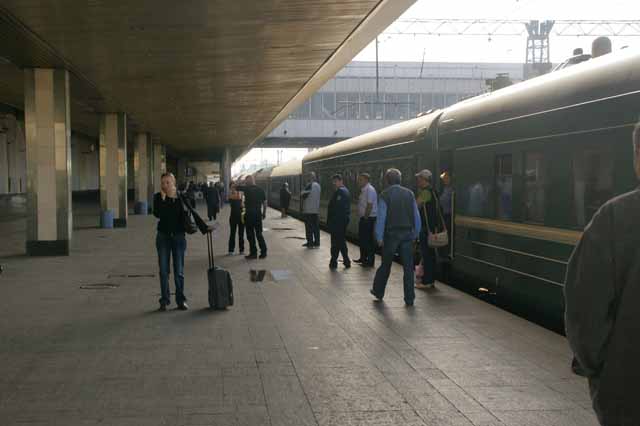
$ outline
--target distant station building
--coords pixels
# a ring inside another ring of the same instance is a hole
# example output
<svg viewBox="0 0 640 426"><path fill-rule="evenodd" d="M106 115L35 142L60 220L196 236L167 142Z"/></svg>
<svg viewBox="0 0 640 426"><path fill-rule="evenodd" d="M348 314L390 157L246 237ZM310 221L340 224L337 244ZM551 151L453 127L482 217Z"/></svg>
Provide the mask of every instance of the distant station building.
<svg viewBox="0 0 640 426"><path fill-rule="evenodd" d="M421 112L449 106L459 101L488 91L487 81L505 75L514 83L523 81L523 65L515 63L424 63L416 62L380 63L376 74L376 62L352 62L343 69L274 130L260 145L264 147L307 147L322 146L375 130L415 117Z"/></svg>

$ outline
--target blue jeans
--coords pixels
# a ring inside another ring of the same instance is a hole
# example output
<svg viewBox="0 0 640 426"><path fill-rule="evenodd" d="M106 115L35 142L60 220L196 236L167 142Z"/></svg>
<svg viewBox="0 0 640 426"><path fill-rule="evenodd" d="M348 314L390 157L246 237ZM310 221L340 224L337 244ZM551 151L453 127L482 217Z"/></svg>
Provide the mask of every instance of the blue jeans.
<svg viewBox="0 0 640 426"><path fill-rule="evenodd" d="M173 258L173 267L175 287L175 298L178 305L182 304L187 299L184 295L184 257L186 249L186 239L184 233L172 234L166 234L158 231L156 239L156 246L158 254L160 277L161 297L159 301L160 304L169 305L170 301L169 276L170 272L170 258Z"/></svg>
<svg viewBox="0 0 640 426"><path fill-rule="evenodd" d="M373 291L378 298L383 298L396 251L399 255L403 265L404 275L403 279L404 293L404 299L405 303L413 303L415 298L414 281L413 239L404 237L400 238L396 237L385 237L382 250L382 260L381 265L376 272L373 284Z"/></svg>

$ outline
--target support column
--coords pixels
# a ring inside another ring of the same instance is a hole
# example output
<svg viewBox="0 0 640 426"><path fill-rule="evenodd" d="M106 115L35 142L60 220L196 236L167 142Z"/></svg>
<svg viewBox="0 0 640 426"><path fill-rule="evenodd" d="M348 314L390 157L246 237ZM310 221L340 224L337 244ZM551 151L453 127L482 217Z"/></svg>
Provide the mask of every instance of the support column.
<svg viewBox="0 0 640 426"><path fill-rule="evenodd" d="M162 174L166 172L166 147L161 144L153 144L153 168L152 166L153 174L153 192L155 193L160 192L161 186L161 178Z"/></svg>
<svg viewBox="0 0 640 426"><path fill-rule="evenodd" d="M9 167L8 146L8 142L6 133L0 133L0 194L5 194L9 193Z"/></svg>
<svg viewBox="0 0 640 426"><path fill-rule="evenodd" d="M182 183L186 181L186 169L188 164L187 160L183 158L179 158L177 164L177 171L176 178L179 183Z"/></svg>
<svg viewBox="0 0 640 426"><path fill-rule="evenodd" d="M25 69L25 105L27 184L27 239L26 246L27 254L33 256L68 255L72 231L71 170L69 75L66 70L50 69Z"/></svg>
<svg viewBox="0 0 640 426"><path fill-rule="evenodd" d="M101 115L100 126L100 151L99 155L100 169L100 196L103 219L103 226L106 226L105 219L112 215L114 227L126 227L128 215L127 189L127 118L125 113L107 113Z"/></svg>
<svg viewBox="0 0 640 426"><path fill-rule="evenodd" d="M229 185L231 181L231 168L232 164L231 153L231 147L225 147L223 156L223 160L221 164L221 174L223 182L224 182L225 196L229 194Z"/></svg>
<svg viewBox="0 0 640 426"><path fill-rule="evenodd" d="M135 206L134 210L135 214L147 215L149 213L150 199L150 186L152 178L151 174L152 146L150 138L148 133L139 133L136 137L134 159L135 187Z"/></svg>

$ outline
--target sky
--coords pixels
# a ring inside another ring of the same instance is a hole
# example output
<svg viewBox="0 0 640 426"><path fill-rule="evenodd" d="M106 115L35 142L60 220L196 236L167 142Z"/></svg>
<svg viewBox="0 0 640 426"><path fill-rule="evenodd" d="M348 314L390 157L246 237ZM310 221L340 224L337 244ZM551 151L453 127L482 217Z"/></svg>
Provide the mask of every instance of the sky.
<svg viewBox="0 0 640 426"><path fill-rule="evenodd" d="M295 159L302 159L303 157L308 151L307 149L294 149L254 148L241 159L233 164L232 169L232 177L240 173L243 164L249 165L256 164L260 164L263 160L267 160L274 164L280 159L280 164Z"/></svg>
<svg viewBox="0 0 640 426"><path fill-rule="evenodd" d="M633 19L640 20L640 0L486 0L450 0L446 1L426 0L417 0L415 4L401 16L399 20L414 19L465 19L556 20L618 20ZM424 59L425 62L499 62L524 63L526 52L526 35L519 37L491 37L479 36L469 37L447 36L418 36L408 35L390 36L383 33L379 38L379 60L385 62L409 61L420 62ZM551 61L555 63L561 62L572 54L573 48L582 47L585 53L591 52L590 46L594 37L572 37L551 35L550 40ZM234 165L233 171L239 170L244 162L248 164L259 162L261 158L275 162L279 156L285 160L302 157L307 150L283 150L279 155L276 149L265 149L261 151L254 149ZM612 38L614 51L626 46L640 49L640 36ZM371 42L354 60L375 61L375 42ZM404 32L412 32L405 25L395 23L390 26L391 30L400 28Z"/></svg>
<svg viewBox="0 0 640 426"><path fill-rule="evenodd" d="M451 0L445 1L419 0L399 19L463 19L558 20L611 20L640 19L640 0L581 0ZM519 37L498 37L470 36L466 37L450 36L415 36L411 35L387 36L383 34L379 38L379 61L422 61L423 55L426 62L510 62L522 63L525 61L526 47L526 35ZM590 52L590 45L593 37L572 37L552 35L550 39L551 62L560 62L570 55L574 48L582 47L585 52ZM623 37L612 40L614 49L627 45L632 46L640 46L640 37ZM375 60L375 44L371 43L354 60ZM406 29L406 25L396 25L391 25L390 29Z"/></svg>

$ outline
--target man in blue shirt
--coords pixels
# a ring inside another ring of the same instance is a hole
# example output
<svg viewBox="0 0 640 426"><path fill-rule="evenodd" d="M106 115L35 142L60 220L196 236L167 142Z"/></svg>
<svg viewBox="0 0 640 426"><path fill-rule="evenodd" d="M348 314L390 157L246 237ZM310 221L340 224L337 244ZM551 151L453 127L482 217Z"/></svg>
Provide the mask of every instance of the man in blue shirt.
<svg viewBox="0 0 640 426"><path fill-rule="evenodd" d="M386 172L385 178L388 188L380 194L378 202L377 220L375 228L375 234L378 245L382 246L382 263L376 272L371 293L379 300L383 299L395 253L399 254L403 265L404 273L404 298L406 306L413 306L415 297L414 282L413 243L418 237L421 229L421 221L414 195L412 191L400 185L402 176L400 170L391 168Z"/></svg>

